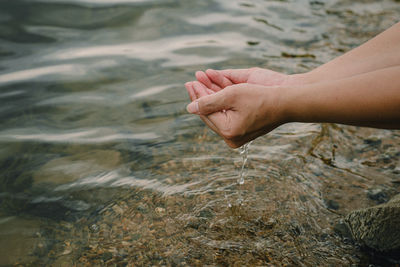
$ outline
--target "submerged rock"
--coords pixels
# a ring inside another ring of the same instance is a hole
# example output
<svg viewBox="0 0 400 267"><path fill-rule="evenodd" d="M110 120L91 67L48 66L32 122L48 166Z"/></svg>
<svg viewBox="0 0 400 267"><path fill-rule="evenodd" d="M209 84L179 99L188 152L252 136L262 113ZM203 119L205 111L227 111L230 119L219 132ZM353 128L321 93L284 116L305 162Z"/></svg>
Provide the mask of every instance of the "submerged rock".
<svg viewBox="0 0 400 267"><path fill-rule="evenodd" d="M40 234L40 222L37 220L20 218L12 216L14 217L0 217L0 266L16 266L20 264L23 266L27 265L31 266L35 265L36 257L46 257L46 244Z"/></svg>
<svg viewBox="0 0 400 267"><path fill-rule="evenodd" d="M368 190L367 194L368 198L377 202L377 204L381 204L387 202L389 199L387 192L385 192L385 190L381 188L376 188Z"/></svg>
<svg viewBox="0 0 400 267"><path fill-rule="evenodd" d="M400 249L400 194L398 194L387 203L367 208L354 211L346 216L345 220L351 231L354 240L363 245L374 249L378 251L385 252Z"/></svg>
<svg viewBox="0 0 400 267"><path fill-rule="evenodd" d="M80 178L96 174L101 172L114 170L118 167L121 161L121 157L120 152L111 150L92 150L64 157L57 158L50 161L45 164L33 174L33 180L35 184L42 183L65 184L76 180Z"/></svg>

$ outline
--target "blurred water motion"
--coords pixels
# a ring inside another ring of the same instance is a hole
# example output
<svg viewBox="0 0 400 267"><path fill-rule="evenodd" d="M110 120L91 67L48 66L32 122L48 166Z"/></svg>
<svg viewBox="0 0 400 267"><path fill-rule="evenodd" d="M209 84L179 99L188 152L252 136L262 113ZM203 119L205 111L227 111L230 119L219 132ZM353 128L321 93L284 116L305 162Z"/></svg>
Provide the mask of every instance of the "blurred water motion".
<svg viewBox="0 0 400 267"><path fill-rule="evenodd" d="M400 10L398 1L385 0L380 2L339 0L321 1L302 1L155 0L151 1L129 0L2 0L0 7L0 265L147 265L191 265L308 266L385 264L389 260L368 254L333 230L345 214L354 209L375 204L367 195L367 190L380 189L389 197L398 192L400 132L326 124L288 124L255 141L250 148L246 180L242 186L243 206L227 206L238 197L237 180L241 165L240 152L230 149L197 118L186 113L187 96L183 84L194 78L194 72L201 69L264 67L288 73L305 72L355 47L395 23Z"/></svg>

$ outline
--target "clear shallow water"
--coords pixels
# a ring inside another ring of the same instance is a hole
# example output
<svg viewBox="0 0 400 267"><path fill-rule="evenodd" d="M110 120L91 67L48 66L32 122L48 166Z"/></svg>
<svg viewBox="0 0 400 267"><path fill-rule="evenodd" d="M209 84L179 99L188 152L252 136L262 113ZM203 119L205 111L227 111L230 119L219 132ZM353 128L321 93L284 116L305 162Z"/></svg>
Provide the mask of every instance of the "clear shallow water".
<svg viewBox="0 0 400 267"><path fill-rule="evenodd" d="M226 1L101 1L97 0L33 1L0 1L0 225L0 264L102 264L233 265L334 265L363 264L380 261L334 233L333 226L350 210L375 204L367 195L368 189L382 189L388 197L398 192L400 132L324 124L292 124L281 127L270 134L253 142L248 156L246 181L242 186L243 205L228 208L226 199L235 200L238 195L237 179L242 163L239 152L230 149L195 117L184 112L188 99L182 83L193 79L195 70L260 66L290 73L306 71L358 45L398 21L400 6L396 1Z"/></svg>

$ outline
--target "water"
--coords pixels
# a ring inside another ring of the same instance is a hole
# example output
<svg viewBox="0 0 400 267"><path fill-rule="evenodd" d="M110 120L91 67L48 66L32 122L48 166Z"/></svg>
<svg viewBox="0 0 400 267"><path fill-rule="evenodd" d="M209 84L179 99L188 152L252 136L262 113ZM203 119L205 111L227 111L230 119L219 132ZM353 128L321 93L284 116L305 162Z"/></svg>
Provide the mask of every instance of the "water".
<svg viewBox="0 0 400 267"><path fill-rule="evenodd" d="M399 132L328 124L288 124L253 142L247 163L246 183L237 185L238 172L244 163L238 152L230 149L198 119L184 111L188 100L183 84L192 79L195 71L201 69L243 68L257 66L290 73L307 71L360 44L397 21L400 7L397 1L305 1L149 0L102 1L98 0L2 0L0 6L0 265L103 265L107 264L166 265L294 265L299 266L368 264L386 260L369 254L336 234L333 228L348 211L377 203L366 196L369 190L382 189L389 198L399 191ZM244 201L240 207L227 208L226 199L234 200L240 188Z"/></svg>
<svg viewBox="0 0 400 267"><path fill-rule="evenodd" d="M238 181L239 186L244 184L246 174L245 169L248 159L249 147L251 143L251 142L245 144L239 148L239 152L242 158L242 167L241 165Z"/></svg>
<svg viewBox="0 0 400 267"><path fill-rule="evenodd" d="M250 142L245 144L238 149L241 157L242 158L242 162L238 178L237 183L239 186L238 199L237 201L238 205L242 205L243 201L243 197L242 186L244 184L246 175L247 175L246 169L246 165L248 160L249 147L252 142Z"/></svg>
<svg viewBox="0 0 400 267"><path fill-rule="evenodd" d="M235 205L240 206L242 205L243 200L242 185L244 184L246 175L246 166L248 159L248 153L249 147L252 142L251 140L250 142L245 144L238 148L239 153L241 157L241 164L239 174L237 180L238 189L237 198ZM232 208L233 207L232 202L227 196L227 192L225 190L225 197L227 201L228 205L227 204L228 208Z"/></svg>

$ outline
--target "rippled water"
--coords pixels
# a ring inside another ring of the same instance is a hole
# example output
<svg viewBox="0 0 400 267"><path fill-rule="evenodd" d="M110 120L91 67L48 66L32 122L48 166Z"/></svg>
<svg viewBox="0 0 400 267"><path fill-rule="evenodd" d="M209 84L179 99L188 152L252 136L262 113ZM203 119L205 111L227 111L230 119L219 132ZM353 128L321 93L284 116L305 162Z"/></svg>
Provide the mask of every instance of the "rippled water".
<svg viewBox="0 0 400 267"><path fill-rule="evenodd" d="M239 151L230 149L197 118L186 113L185 109L188 99L183 84L192 79L195 71L201 69L243 68L257 66L290 73L307 71L360 44L396 22L400 9L399 1L338 0L318 1L138 0L1 0L0 9L0 265L23 264L65 266L90 264L185 265L290 265L301 266L367 264L381 261L335 233L334 227L346 213L354 209L375 204L367 195L370 189L382 189L388 197L398 192L400 132L326 124L288 124L253 142L248 155L246 181L241 187L242 205L226 206L238 197L237 179L242 163Z"/></svg>

